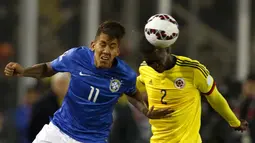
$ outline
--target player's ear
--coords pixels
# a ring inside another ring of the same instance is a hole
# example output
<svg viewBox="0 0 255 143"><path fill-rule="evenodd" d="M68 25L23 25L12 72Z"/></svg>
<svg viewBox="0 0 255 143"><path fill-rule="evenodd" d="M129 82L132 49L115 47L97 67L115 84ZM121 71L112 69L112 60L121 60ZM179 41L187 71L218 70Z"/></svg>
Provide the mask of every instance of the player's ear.
<svg viewBox="0 0 255 143"><path fill-rule="evenodd" d="M92 41L91 43L91 47L90 45L92 51L96 50L95 49L95 45L96 45L95 41Z"/></svg>

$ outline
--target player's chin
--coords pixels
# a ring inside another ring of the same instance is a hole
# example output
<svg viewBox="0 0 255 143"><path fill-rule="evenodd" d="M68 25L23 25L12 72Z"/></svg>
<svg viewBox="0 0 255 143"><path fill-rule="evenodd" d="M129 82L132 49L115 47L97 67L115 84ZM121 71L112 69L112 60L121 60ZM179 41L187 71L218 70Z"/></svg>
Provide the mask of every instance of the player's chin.
<svg viewBox="0 0 255 143"><path fill-rule="evenodd" d="M110 61L102 60L100 60L100 64L99 67L102 68L111 68L111 66Z"/></svg>

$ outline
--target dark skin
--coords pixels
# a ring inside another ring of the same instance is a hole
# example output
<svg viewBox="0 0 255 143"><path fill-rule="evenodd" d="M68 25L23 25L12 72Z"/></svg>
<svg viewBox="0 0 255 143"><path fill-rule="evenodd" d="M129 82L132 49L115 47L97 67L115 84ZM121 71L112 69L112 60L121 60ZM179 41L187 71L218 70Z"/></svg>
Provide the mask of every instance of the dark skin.
<svg viewBox="0 0 255 143"><path fill-rule="evenodd" d="M155 48L154 52L152 52L148 54L145 55L145 59L149 59L145 61L150 61L148 62L147 62L149 66L153 68L156 71L160 73L164 72L164 71L169 69L174 66L175 63L173 61L174 57L172 56L170 52L170 48Z"/></svg>
<svg viewBox="0 0 255 143"><path fill-rule="evenodd" d="M153 68L153 69L159 73L161 73L172 68L175 64L174 59L175 58L171 55L170 48L155 48L154 51L147 54L144 54L144 57L148 65ZM245 120L242 119L240 120L241 124L239 127L232 127L234 130L242 132L247 130L248 128L248 122Z"/></svg>
<svg viewBox="0 0 255 143"><path fill-rule="evenodd" d="M110 38L107 34L101 33L91 44L91 48L94 53L95 60L95 64L97 68L110 68L114 65L115 59L119 54L120 52L119 48L120 44L120 40L119 40L115 38ZM31 67L26 68L22 67L19 63L11 62L6 65L4 72L6 76L11 77L30 77L40 79L40 78L49 77L53 76L56 73L51 66L49 62L47 63L43 63L37 64ZM137 89L137 92L136 92L131 95L129 95L129 100L131 104L132 104L140 111L146 116L151 119L157 119L171 116L171 113L174 111L169 108L160 109L154 110L154 109L153 105L149 110L146 105L143 101L142 97L139 91Z"/></svg>

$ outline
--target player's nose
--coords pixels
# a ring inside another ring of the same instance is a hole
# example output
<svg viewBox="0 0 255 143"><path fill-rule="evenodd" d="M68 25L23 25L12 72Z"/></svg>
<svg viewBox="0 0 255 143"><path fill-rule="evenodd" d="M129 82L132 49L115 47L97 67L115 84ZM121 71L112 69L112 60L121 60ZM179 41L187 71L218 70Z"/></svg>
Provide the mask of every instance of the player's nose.
<svg viewBox="0 0 255 143"><path fill-rule="evenodd" d="M108 45L104 48L103 53L108 54L110 54L111 50L111 49Z"/></svg>

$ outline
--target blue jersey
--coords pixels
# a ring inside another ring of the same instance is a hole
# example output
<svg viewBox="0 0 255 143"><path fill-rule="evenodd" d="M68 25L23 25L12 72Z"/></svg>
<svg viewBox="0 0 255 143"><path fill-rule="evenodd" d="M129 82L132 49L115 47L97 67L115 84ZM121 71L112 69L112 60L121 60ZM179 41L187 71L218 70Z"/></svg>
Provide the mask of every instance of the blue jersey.
<svg viewBox="0 0 255 143"><path fill-rule="evenodd" d="M116 57L117 64L111 68L107 69L100 69L95 67L94 60L94 52L86 47L81 47L77 48L72 48L50 63L54 71L59 72L67 72L71 73L71 78L69 88L61 107L54 115L52 122L63 132L74 139L81 142L88 143L103 143L107 142L112 122L112 114L114 106L117 102L119 97L123 94L131 95L136 92L136 73L123 61L117 58Z"/></svg>

